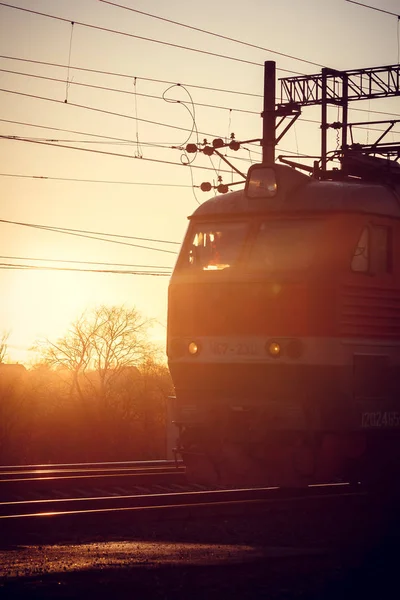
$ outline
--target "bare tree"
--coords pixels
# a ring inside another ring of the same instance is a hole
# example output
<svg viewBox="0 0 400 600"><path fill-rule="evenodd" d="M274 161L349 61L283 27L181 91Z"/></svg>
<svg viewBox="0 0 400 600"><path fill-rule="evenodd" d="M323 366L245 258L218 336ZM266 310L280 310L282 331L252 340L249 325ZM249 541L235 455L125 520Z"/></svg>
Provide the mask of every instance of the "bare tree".
<svg viewBox="0 0 400 600"><path fill-rule="evenodd" d="M71 391L76 391L83 400L84 394L80 375L86 374L86 382L96 389L101 398L106 402L112 380L119 376L123 369L143 363L150 356L154 356L156 351L154 347L148 340L148 330L151 324L150 320L145 318L135 309L115 306L111 307L103 306L84 312L78 320L73 323L65 336L54 343L48 340L35 346L40 352L42 361L56 368L65 368L73 372L73 383Z"/></svg>
<svg viewBox="0 0 400 600"><path fill-rule="evenodd" d="M32 349L40 355L40 362L54 368L65 369L69 370L72 374L71 395L76 391L80 398L83 399L83 395L79 379L80 374L82 374L89 365L91 361L91 349L92 337L94 332L91 324L84 313L71 325L66 335L55 342L48 340L38 341Z"/></svg>
<svg viewBox="0 0 400 600"><path fill-rule="evenodd" d="M92 366L99 376L102 397L105 397L112 380L119 376L122 370L130 366L137 366L155 352L154 347L148 340L148 329L151 322L143 317L134 309L127 309L123 307L108 307L104 306L94 311L95 334L92 339Z"/></svg>

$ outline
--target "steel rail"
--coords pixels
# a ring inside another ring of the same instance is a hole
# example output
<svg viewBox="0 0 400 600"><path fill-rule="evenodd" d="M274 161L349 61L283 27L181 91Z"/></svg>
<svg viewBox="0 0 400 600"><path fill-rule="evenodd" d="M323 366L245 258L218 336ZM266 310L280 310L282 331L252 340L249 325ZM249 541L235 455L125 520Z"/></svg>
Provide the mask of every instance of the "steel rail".
<svg viewBox="0 0 400 600"><path fill-rule="evenodd" d="M196 489L205 489L188 484L184 470L180 469L169 470L165 469L156 470L150 469L120 473L90 473L53 475L36 477L0 479L0 502L25 501L62 499L78 497L96 497L124 495L137 495L145 493L169 492Z"/></svg>
<svg viewBox="0 0 400 600"><path fill-rule="evenodd" d="M264 488L252 488L228 490L193 491L187 492L137 495L111 496L86 498L76 498L4 502L0 502L0 522L4 520L63 516L84 515L138 510L159 509L193 506L228 505L242 503L274 503L322 498L331 498L349 496L358 496L366 493L358 486L352 486L347 483L312 486L291 490L276 487Z"/></svg>
<svg viewBox="0 0 400 600"><path fill-rule="evenodd" d="M5 484L15 482L37 482L49 480L88 479L94 479L99 478L103 479L108 478L138 477L148 475L156 475L184 473L185 471L183 467L174 468L165 468L135 469L123 471L113 470L108 471L100 470L90 470L86 471L82 470L77 471L40 473L39 474L23 473L17 474L10 476L0 476L0 484Z"/></svg>
<svg viewBox="0 0 400 600"><path fill-rule="evenodd" d="M33 476L68 473L87 472L103 472L107 473L111 472L136 471L153 469L158 470L164 469L183 468L183 462L172 460L153 460L151 461L137 461L103 462L73 463L47 464L15 465L0 465L0 479L4 478L24 475Z"/></svg>

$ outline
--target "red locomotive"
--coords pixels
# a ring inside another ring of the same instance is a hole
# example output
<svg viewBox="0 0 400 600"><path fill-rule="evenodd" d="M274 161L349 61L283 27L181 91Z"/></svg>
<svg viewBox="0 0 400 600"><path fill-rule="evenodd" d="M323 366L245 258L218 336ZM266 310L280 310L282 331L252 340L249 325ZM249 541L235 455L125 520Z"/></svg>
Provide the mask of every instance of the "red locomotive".
<svg viewBox="0 0 400 600"><path fill-rule="evenodd" d="M229 484L298 485L331 481L336 477L366 479L397 468L400 460L400 263L400 171L395 162L379 159L357 149L341 154L341 171L315 171L307 175L290 166L267 163L250 167L244 190L217 196L203 203L192 216L170 284L168 324L168 360L175 387L174 418L179 430L177 451L182 455L190 477L203 481Z"/></svg>

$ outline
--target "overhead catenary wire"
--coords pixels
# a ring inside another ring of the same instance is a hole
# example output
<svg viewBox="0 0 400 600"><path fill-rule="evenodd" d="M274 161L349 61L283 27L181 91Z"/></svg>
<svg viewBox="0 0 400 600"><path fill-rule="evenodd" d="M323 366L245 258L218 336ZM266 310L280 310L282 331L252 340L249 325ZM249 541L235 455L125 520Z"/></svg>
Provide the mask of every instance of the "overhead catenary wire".
<svg viewBox="0 0 400 600"><path fill-rule="evenodd" d="M13 270L23 270L34 271L38 270L53 271L80 272L89 273L118 274L129 275L159 276L170 277L170 273L163 272L149 271L118 270L108 269L92 269L61 267L57 267L26 265L17 265L9 263L0 263L0 269Z"/></svg>
<svg viewBox="0 0 400 600"><path fill-rule="evenodd" d="M131 115L109 111L95 107L68 102L68 105L79 108L124 118L141 121L146 123L187 132L192 132L192 129L182 127L145 119L139 119ZM29 94L22 92L0 88L0 92L14 94L65 105L64 101L52 98L41 96L34 94ZM186 166L188 163L177 163L169 161L163 161L141 157L140 158L141 160L147 160L166 163L164 164L181 164ZM217 134L213 133L198 131L199 135L207 136L212 138L217 137L222 137ZM299 120L306 122L318 124L318 121L311 119L300 118ZM29 141L39 143L47 144L50 142L39 142L20 137L24 141ZM378 131L383 131L378 129L374 129L370 127L360 127L360 129L366 129ZM118 155L133 158L139 158L138 156L122 155ZM12 136L0 136L1 137L7 137L11 139L17 139L17 137L13 138ZM207 169L207 167L193 166L196 168L200 168ZM97 151L93 150L91 151L100 153L103 151ZM135 143L132 139L131 144ZM89 149L80 149L84 151ZM62 147L60 143L58 147ZM225 170L224 172L230 172Z"/></svg>
<svg viewBox="0 0 400 600"><path fill-rule="evenodd" d="M122 241L119 239L110 239L110 237L127 238L132 240L132 236L125 236L117 234L94 232L86 232L83 230L42 225L37 224L0 219L0 223L10 224L28 227L36 229L43 230L79 237L117 244L138 248L177 255L175 251L162 248L151 247L133 243ZM179 242L164 241L158 240L150 240L156 243L166 243L179 245ZM147 238L138 238L145 241ZM108 237L98 237L101 236L110 236Z"/></svg>
<svg viewBox="0 0 400 600"><path fill-rule="evenodd" d="M192 188L191 185L167 183L143 182L109 180L89 179L84 179L69 177L60 177L40 175L31 175L15 173L0 173L0 177L21 178L44 180L59 181L67 182L92 183L104 184L123 185L153 186L183 188Z"/></svg>
<svg viewBox="0 0 400 600"><path fill-rule="evenodd" d="M172 270L172 266L148 265L142 265L110 262L98 261L75 260L69 259L63 259L31 257L5 256L0 256L0 260L11 260L44 262L48 262L67 263L76 264L95 265L118 266L134 268L153 269L161 270L162 269Z"/></svg>
<svg viewBox="0 0 400 600"><path fill-rule="evenodd" d="M52 137L50 138L34 136L29 136L27 135L21 136L9 134L13 138L23 137L26 140L47 142L64 143L91 144L92 145L96 144L109 145L130 146L135 145L133 141L126 142L122 142L103 140L90 140L86 139L66 138L58 138ZM151 148L163 149L176 149L177 145L171 148L171 145L164 144L160 143L142 142L141 141L141 145Z"/></svg>
<svg viewBox="0 0 400 600"><path fill-rule="evenodd" d="M166 80L162 80L131 75L123 73L106 71L73 66L68 67L66 64L54 63L4 55L0 55L0 58L10 60L20 61L29 63L66 69L68 68L86 72L114 76L124 78L140 80L205 90L222 93L227 93L237 95L242 95L262 99L263 95L235 90L230 90L184 83L177 83ZM229 110L240 112L260 115L260 112L237 108L232 108L228 106L219 106L215 105L198 103L194 103L199 106ZM355 107L351 107L351 111L362 112L367 112L373 114L379 114L391 116L400 116L400 114L386 111L370 110ZM70 85L79 85L112 91L130 94L134 94L134 92L109 88L105 86L97 86L70 81ZM24 75L57 81L59 81L65 84L66 80L35 75L24 73L20 75ZM20 73L10 70L0 69L0 71L18 74ZM147 97L158 98L157 96L142 94ZM208 133L199 132L203 135L213 135ZM302 118L303 121L308 121Z"/></svg>
<svg viewBox="0 0 400 600"><path fill-rule="evenodd" d="M102 86L58 78L0 68L0 72L12 74L34 78L49 81L65 84L79 86L87 88L124 94L154 99L158 100L162 100L164 95L160 96L152 94L139 93L134 91L117 88L113 88L106 86ZM224 106L198 102L192 102L196 106L227 111L231 111L259 116L261 115L261 111L249 110L238 107ZM365 109L361 109L352 107L351 110L363 112L396 116L400 117L400 113L391 113L380 111L372 111ZM185 101L177 99L167 100L184 105ZM319 121L300 118L300 121L317 123ZM183 89L187 86L183 84L172 84ZM134 119L139 122L140 120L136 115ZM211 134L202 134L206 136Z"/></svg>
<svg viewBox="0 0 400 600"><path fill-rule="evenodd" d="M0 135L0 139L7 139L17 141L21 141L77 150L133 159L136 159L164 164L183 166L189 166L189 162L177 162L151 158L142 156L122 154L88 148L83 148L62 144L54 140L41 140L29 138L26 136L4 135ZM120 114L91 107L87 107L83 105L71 104L78 107L102 112L131 119L136 118L129 115ZM18 94L22 95L65 104L63 101L8 90L0 89L0 91ZM375 131L380 133L384 131L383 129L377 129L370 126L366 127L360 125L359 129L371 131ZM163 147L167 149L182 150L180 144L173 146L169 146L155 145L158 147ZM165 123L164 126L187 131L191 133L194 129L186 129L174 126ZM215 170L211 167L196 165L192 165L194 168L206 170ZM317 120L300 118L300 121L311 123L318 124ZM209 137L219 137L219 135L202 132L198 132L198 134L205 135ZM286 152L296 155L300 153L281 148L280 152ZM252 162L251 160L241 157L233 157L237 160L248 162ZM218 169L222 173L231 173L231 171L224 169ZM129 140L129 144L135 144L134 140ZM80 143L75 140L71 140L71 143ZM12 122L8 120L0 119L0 121ZM400 132L394 131L392 132L397 134ZM156 124L156 122L146 121ZM143 146L146 142L141 142Z"/></svg>
<svg viewBox="0 0 400 600"><path fill-rule="evenodd" d="M68 102L66 105L65 101L35 94L30 94L23 92L1 88L0 87L0 92L12 94L45 101L71 106L100 113L129 119L134 121L138 121L153 125L160 126L181 131L189 132L191 129L173 125L155 121L147 119L137 118L134 116L89 106L76 103ZM207 132L199 132L199 134L210 137L221 137L215 134Z"/></svg>
<svg viewBox="0 0 400 600"><path fill-rule="evenodd" d="M128 154L107 151L90 148L84 148L63 143L60 143L54 140L43 140L24 136L8 135L0 135L0 139L4 139L12 141L20 141L28 143L33 143L41 145L87 152L103 155L146 161L177 166L192 166L193 168L205 170L215 170L211 167L196 165L186 162L179 162L169 161ZM382 133L385 130L368 127L360 126L359 129ZM297 152L276 148L281 152L287 152L295 155L302 156ZM240 157L234 157L236 161L239 160L246 162L252 162L251 159ZM181 151L184 149L180 146L172 146L168 148ZM218 169L222 173L227 173L231 174L231 171L226 169ZM79 142L71 140L71 143L79 143ZM392 133L398 134L400 132L394 131ZM311 122L315 121L307 121Z"/></svg>
<svg viewBox="0 0 400 600"><path fill-rule="evenodd" d="M108 142L103 142L87 140L64 139L46 138L42 138L27 136L9 135L1 136L0 134L0 138L7 139L14 141L21 141L48 144L54 144L55 147L68 148L79 150L84 148L66 145L63 144L102 144L113 145ZM158 149L170 149L185 152L185 148L179 145L173 146L167 146L148 144L141 142L141 146L151 147L155 147ZM253 163L251 159L245 157L226 155L229 158L236 161L242 161L248 163ZM128 157L139 159L156 161L156 159L148 159L142 155L136 153ZM158 162L168 164L168 161L164 161L160 159ZM72 180L75 178L66 178L65 180ZM185 166L189 166L189 163L184 162ZM196 166L196 168L204 168L200 166ZM155 183L152 185L164 185ZM90 147L85 150L91 151ZM102 183L106 183L108 181L101 181ZM183 185L181 187L192 187ZM182 164L180 163L170 163L173 164ZM289 153L292 151L288 150L286 151ZM175 186L180 188L179 184ZM254 154L262 154L257 152ZM96 180L92 180L92 182L96 182ZM86 180L81 179L82 182ZM109 183L113 183L111 180ZM130 182L134 184L136 182Z"/></svg>
<svg viewBox="0 0 400 600"><path fill-rule="evenodd" d="M0 68L0 72L40 79L60 83L67 84L70 86L77 86L123 94L160 100L164 97L150 94L141 93L129 90L125 90L103 86L78 82L66 79L57 78L22 72L5 69ZM260 116L261 111L256 111L233 107L194 102L195 105L207 108L226 110L230 110L243 113L256 115ZM173 99L173 101L184 105L186 102L178 99ZM182 84L172 84L183 89L185 86ZM136 116L135 120L140 121Z"/></svg>
<svg viewBox="0 0 400 600"><path fill-rule="evenodd" d="M160 126L187 132L192 133L194 129L185 128L169 124L146 119L139 118L135 116L119 113L85 105L69 102L68 105L83 109L89 110L123 118L127 118L138 122L138 121L153 125ZM2 88L0 92L20 95L46 101L53 102L65 105L65 101L60 100L37 95L35 94L29 94L14 90L10 90ZM199 135L215 138L221 136L217 134L208 132L198 131ZM251 113L249 114L259 115L260 113L253 111L242 110L241 112ZM212 108L216 108L228 110L237 110L227 108L229 107L212 106ZM185 103L178 101L185 107ZM317 123L317 121L312 121L308 120L308 121ZM134 144L133 139L130 143ZM64 79L62 83L66 83ZM308 119L300 119L304 121Z"/></svg>
<svg viewBox="0 0 400 600"><path fill-rule="evenodd" d="M249 47L267 52L270 52L279 56L302 62L306 64L323 68L326 65L311 61L292 55L244 41L207 30L186 24L149 13L130 7L106 0L99 0L100 2L139 14L165 22L212 36Z"/></svg>
<svg viewBox="0 0 400 600"><path fill-rule="evenodd" d="M186 163L162 160L160 159L155 159L144 157L140 158L132 155L88 148L83 148L62 144L47 142L43 142L26 138L20 137L0 135L0 139L4 139L14 141L18 141L37 144L47 146L67 149L92 153L109 156L126 158L134 160L147 161L156 163L185 167L189 166ZM213 170L211 167L195 165L191 165L192 168L207 170ZM230 170L225 169L220 171L222 172L231 174Z"/></svg>
<svg viewBox="0 0 400 600"><path fill-rule="evenodd" d="M89 106L68 102L67 105L100 113L129 119L136 121L144 122L148 124L154 125L191 133L193 129L186 128L169 124L146 119L138 118L134 116ZM0 88L0 92L18 95L30 98L61 104L64 106L66 105L65 101L38 95L8 89ZM146 160L156 162L161 162L165 164L181 164L186 166L186 163L176 163L172 161L163 161L142 157L126 155L118 155L133 158L139 158L142 160ZM213 138L221 137L220 135L208 132L198 131L199 135L205 136ZM20 139L24 141L28 141L38 143L48 144L50 142L38 142L34 140L27 139L26 137L20 138L9 136L0 136L12 139ZM93 152L104 153L103 151L92 150ZM207 167L203 167L195 166L195 168L202 168L207 169ZM87 149L82 148L80 149L90 151ZM182 149L172 147L172 149ZM58 147L62 147L60 143ZM132 139L133 145L135 143Z"/></svg>
<svg viewBox="0 0 400 600"><path fill-rule="evenodd" d="M135 140L131 139L121 138L111 136L107 136L103 134L95 134L87 132L60 128L44 125L18 121L0 118L0 122L2 122L36 128L45 129L67 133L70 133L95 137L104 138L107 140L113 140L123 142L127 144L135 144ZM153 143L152 144L170 149L181 149L171 144L166 145ZM297 155L298 153L285 149L281 148L280 151ZM251 152L256 155L261 155L261 153L252 149ZM12 139L16 139L21 136L7 136ZM143 144L147 143L150 144L149 142L140 142ZM23 136L24 139L27 139L27 136ZM248 149L244 145L243 149ZM251 159L247 162L253 162ZM239 159L235 156L235 160Z"/></svg>
<svg viewBox="0 0 400 600"><path fill-rule="evenodd" d="M346 2L361 6L362 7L376 11L387 14L391 16L398 17L396 18L400 19L400 13L396 13L380 8L364 4L357 1L351 0L345 0Z"/></svg>
<svg viewBox="0 0 400 600"><path fill-rule="evenodd" d="M14 6L6 3L0 3L0 5L6 6L10 8L20 9L25 11L30 12L44 16L54 18L61 20L65 22L72 23L69 19L64 19L64 18L37 12L38 11L33 11L19 7ZM190 131L189 129L181 128L168 124L163 124L156 122L152 121L142 120L152 124L175 128L176 129ZM186 166L186 163L182 163L169 161L164 161L153 159L143 159L148 160L155 162L162 162L167 164L180 165ZM34 143L50 144L52 142L40 140L29 140L26 138L19 138L23 141ZM73 106L78 106L81 108L86 108L90 110L100 111L102 109L98 109L95 107L87 107L80 105L70 104ZM93 86L102 89L107 89L111 91L118 91L126 93L134 93L132 92L125 92L125 90L113 90L110 88L103 88L103 86ZM225 107L213 105L204 105L206 106L210 106L214 108L218 108L230 110L229 107ZM135 118L130 115L121 115L118 113L110 113L116 116L120 116L128 118ZM62 102L51 98L37 97L41 99L51 101ZM125 32L119 32L112 29L112 33L121 33L121 35L134 35L132 34L128 34ZM255 111L245 111L242 109L232 109L235 110L256 114L259 114ZM74 148L70 146L66 146L69 148L75 149L77 150L88 151L88 149L78 148ZM25 74L19 73L23 75L38 77L42 77L43 76L29 74L23 73ZM22 93L12 90L3 90L4 92L13 93ZM215 134L200 132L203 135L210 136L214 136ZM207 167L200 167L196 164L194 168L200 168L207 169ZM214 36L213 32L208 32L204 30L204 33L208 33ZM316 121L304 119L304 121L312 122L316 122ZM7 139L16 139L18 138L13 136ZM58 142L56 147L63 147ZM86 86L90 84L84 84L78 83L78 85L82 85ZM149 13L145 13L149 16L156 16ZM225 170L220 172L231 173L227 170ZM232 39L231 41L241 42L240 40L236 40ZM74 67L68 64L68 69ZM186 25L179 23L175 23L179 25L184 26ZM81 24L80 23L73 21L73 23ZM317 63L313 63L316 65L322 66ZM135 157L129 156L130 159ZM48 78L53 80L56 78ZM105 112L109 113L109 111L101 111ZM290 57L293 58L299 58L297 57ZM92 26L96 28L98 26ZM97 151L91 150L89 150L95 152ZM63 80L59 80L61 81L66 82ZM68 80L68 84L70 83Z"/></svg>
<svg viewBox="0 0 400 600"><path fill-rule="evenodd" d="M24 126L37 128L44 129L66 133L70 133L74 134L83 135L90 137L101 138L107 143L108 139L113 142L120 142L126 144L135 144L135 140L133 139L122 138L113 136L109 136L102 134L96 134L89 132L78 130L74 130L50 126L21 121L17 121L13 120L0 118L0 122L20 125ZM143 142L140 143L155 146L159 146L171 149L171 146L175 146L178 144L171 143Z"/></svg>
<svg viewBox="0 0 400 600"><path fill-rule="evenodd" d="M218 58L220 58L245 64L259 67L263 67L263 63L261 63L204 50L183 45L138 35L92 24L70 19L17 6L2 2L0 2L0 5L8 8L25 12L71 24L72 22L77 25L91 29L141 40L166 46L189 51ZM300 73L293 70L283 69L279 69L280 71L288 73L301 75L304 73Z"/></svg>
<svg viewBox="0 0 400 600"><path fill-rule="evenodd" d="M8 224L20 225L43 229L47 229L60 231L80 233L99 235L111 237L115 237L125 239L130 239L142 241L146 241L167 244L180 245L180 242L174 241L150 238L146 238L128 235L119 234L102 232L96 231L73 228L69 228L57 226L51 226L47 225L30 223L14 221L10 220L0 219L0 222Z"/></svg>
<svg viewBox="0 0 400 600"><path fill-rule="evenodd" d="M183 85L187 87L209 91L247 96L257 98L263 98L262 94L257 94L243 91L212 87L173 81L169 80L164 80L146 77L140 77L136 75L112 71L81 67L74 65L70 65L70 69L80 71L96 74L126 78L130 80L134 79L156 83L160 83L170 85ZM56 63L6 55L0 55L1 59L18 61L45 66L67 69L68 65L66 64Z"/></svg>

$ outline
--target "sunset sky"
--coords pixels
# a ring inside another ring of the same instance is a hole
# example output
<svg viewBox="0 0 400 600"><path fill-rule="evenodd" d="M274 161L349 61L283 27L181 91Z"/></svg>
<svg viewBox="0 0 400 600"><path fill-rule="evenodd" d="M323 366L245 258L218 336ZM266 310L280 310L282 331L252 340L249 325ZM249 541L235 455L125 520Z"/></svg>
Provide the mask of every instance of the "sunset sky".
<svg viewBox="0 0 400 600"><path fill-rule="evenodd" d="M133 306L157 323L152 332L155 340L165 339L168 277L187 226L187 216L211 196L194 187L205 181L215 182L219 173L227 183L238 179L226 165L215 158L189 155L191 166L181 165L186 159L179 148L198 139L235 136L240 140L260 137L264 60L276 60L278 77L320 72L321 65L343 70L399 63L399 22L396 17L341 0L250 0L246 1L122 0L113 4L97 0L14 0L8 4L0 3L0 136L0 220L0 332L9 331L9 360L24 362L30 360L29 347L39 338L57 339L86 308L101 304ZM319 126L301 119L282 141L277 153L319 154ZM353 106L367 112L349 114L352 121L368 121L386 118L371 111L377 110L400 115L400 98ZM251 163L260 161L260 148L254 144L230 154L236 167L246 172ZM400 12L399 0L373 0L365 3L393 13ZM182 26L183 24L262 47L258 49ZM320 119L315 109L303 109L304 119ZM51 231L42 227L69 229L63 232ZM21 11L16 6L53 17ZM373 134L363 129L364 142ZM126 10L122 5L154 16ZM87 272L111 270L119 273ZM100 239L88 239L89 232Z"/></svg>

